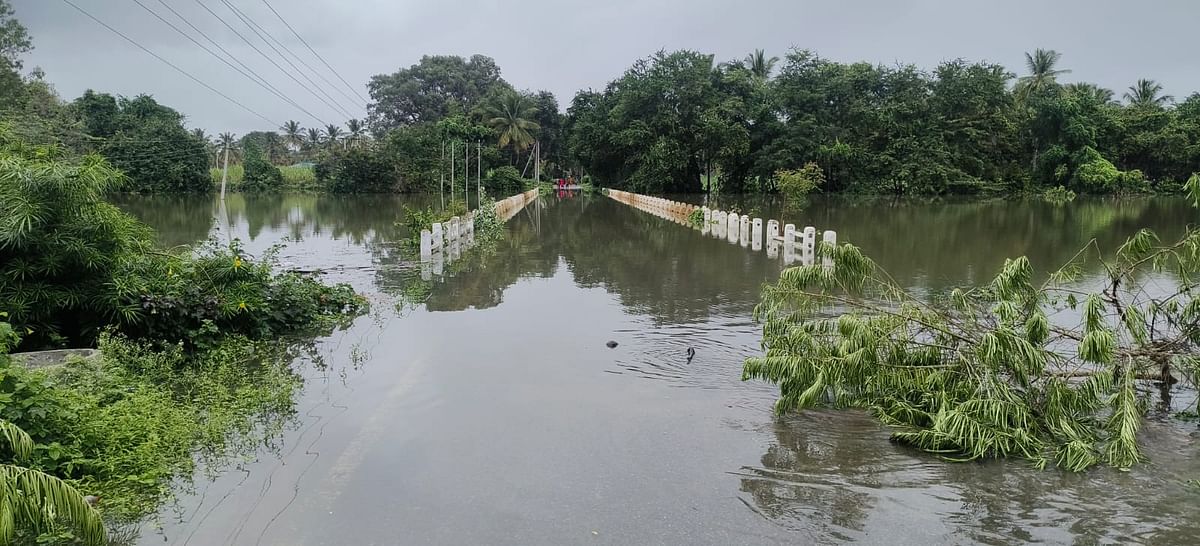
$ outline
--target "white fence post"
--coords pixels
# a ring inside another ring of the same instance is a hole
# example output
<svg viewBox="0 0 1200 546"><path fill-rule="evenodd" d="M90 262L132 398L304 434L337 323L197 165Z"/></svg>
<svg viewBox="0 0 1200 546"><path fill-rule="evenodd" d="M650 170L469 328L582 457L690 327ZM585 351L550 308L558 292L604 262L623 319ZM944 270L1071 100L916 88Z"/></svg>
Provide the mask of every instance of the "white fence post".
<svg viewBox="0 0 1200 546"><path fill-rule="evenodd" d="M421 230L420 235L420 253L422 261L426 261L430 259L432 254L432 232L429 230Z"/></svg>
<svg viewBox="0 0 1200 546"><path fill-rule="evenodd" d="M825 246L831 245L836 246L837 237L835 231L828 230L823 233L823 242L829 244ZM827 253L824 253L822 265L827 268L833 268L833 257Z"/></svg>

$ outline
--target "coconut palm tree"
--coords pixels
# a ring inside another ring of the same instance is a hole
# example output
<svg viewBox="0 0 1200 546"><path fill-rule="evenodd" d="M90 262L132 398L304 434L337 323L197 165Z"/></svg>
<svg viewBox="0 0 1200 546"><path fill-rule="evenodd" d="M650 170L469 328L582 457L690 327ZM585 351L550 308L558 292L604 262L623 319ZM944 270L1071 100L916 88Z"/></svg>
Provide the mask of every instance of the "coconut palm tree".
<svg viewBox="0 0 1200 546"><path fill-rule="evenodd" d="M218 151L223 153L227 149L231 159L236 159L238 155L238 148L236 145L236 137L233 133L225 132L218 135Z"/></svg>
<svg viewBox="0 0 1200 546"><path fill-rule="evenodd" d="M293 120L289 120L280 128L288 145L296 150L300 149L304 142L303 132L304 130L301 126L298 121Z"/></svg>
<svg viewBox="0 0 1200 546"><path fill-rule="evenodd" d="M753 53L749 55L742 61L743 65L757 80L762 81L768 80L773 69L779 58L774 56L767 58L763 49L756 49Z"/></svg>
<svg viewBox="0 0 1200 546"><path fill-rule="evenodd" d="M346 125L348 132L346 139L347 144L352 147L356 146L361 142L365 135L365 125L359 120L353 118L347 121Z"/></svg>
<svg viewBox="0 0 1200 546"><path fill-rule="evenodd" d="M336 145L339 142L342 131L340 126L332 124L328 124L323 132L326 144L331 147Z"/></svg>
<svg viewBox="0 0 1200 546"><path fill-rule="evenodd" d="M36 531L46 530L59 523L66 522L75 528L83 542L89 544L103 544L107 542L106 532L100 515L86 498L71 485L55 477L36 470L15 464L0 464L0 514L5 515L5 524L0 526L0 544L12 544L17 527ZM19 460L27 460L33 452L33 442L29 435L13 423L0 419L0 440L8 444L8 450Z"/></svg>
<svg viewBox="0 0 1200 546"><path fill-rule="evenodd" d="M511 146L516 153L523 151L535 141L534 135L530 132L541 128L532 118L537 112L536 106L525 96L514 91L509 91L496 96L491 103L485 107L485 118L488 125L498 132L498 147L503 148Z"/></svg>
<svg viewBox="0 0 1200 546"><path fill-rule="evenodd" d="M1061 58L1061 54L1054 50L1045 50L1040 48L1035 50L1033 54L1025 53L1027 67L1029 75L1022 77L1018 80L1017 89L1019 97L1024 99L1032 94L1049 88L1057 84L1056 80L1057 76L1071 72L1068 70L1055 68Z"/></svg>
<svg viewBox="0 0 1200 546"><path fill-rule="evenodd" d="M1128 92L1124 93L1124 98L1129 101L1130 105L1144 107L1161 107L1173 100L1173 96L1161 94L1163 86L1154 80L1148 79L1139 79L1134 86L1130 86Z"/></svg>
<svg viewBox="0 0 1200 546"><path fill-rule="evenodd" d="M1087 96L1102 104L1113 102L1114 92L1109 89L1103 88L1091 83L1072 83L1064 85L1064 89L1070 94L1080 96Z"/></svg>

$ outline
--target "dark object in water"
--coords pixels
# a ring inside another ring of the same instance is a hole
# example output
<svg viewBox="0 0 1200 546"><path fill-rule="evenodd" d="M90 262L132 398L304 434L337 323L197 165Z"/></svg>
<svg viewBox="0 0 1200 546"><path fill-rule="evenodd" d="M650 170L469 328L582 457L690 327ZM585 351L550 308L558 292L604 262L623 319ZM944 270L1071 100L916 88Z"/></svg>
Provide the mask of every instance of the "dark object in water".
<svg viewBox="0 0 1200 546"><path fill-rule="evenodd" d="M694 357L696 352L694 348L690 347L687 350L687 362L690 363Z"/></svg>
<svg viewBox="0 0 1200 546"><path fill-rule="evenodd" d="M607 348L614 348L618 346L618 342L614 341L611 340L606 343Z"/></svg>

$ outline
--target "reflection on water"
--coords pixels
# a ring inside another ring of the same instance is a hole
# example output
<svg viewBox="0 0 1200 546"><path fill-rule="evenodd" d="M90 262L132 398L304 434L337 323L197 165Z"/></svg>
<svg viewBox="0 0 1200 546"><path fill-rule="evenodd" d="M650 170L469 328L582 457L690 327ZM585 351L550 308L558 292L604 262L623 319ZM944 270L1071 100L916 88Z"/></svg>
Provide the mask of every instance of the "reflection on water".
<svg viewBox="0 0 1200 546"><path fill-rule="evenodd" d="M163 244L190 244L212 236L242 238L252 253L288 240L280 259L299 269L321 269L335 281L350 282L382 304L339 338L320 342L330 362L362 362L335 377L308 375L310 389L296 402L301 421L277 454L266 454L181 501L185 508L151 543L380 543L395 543L398 529L413 543L839 543L847 541L1016 544L1030 541L1188 543L1200 535L1200 498L1186 482L1200 477L1196 425L1174 421L1152 422L1142 436L1151 463L1125 473L1102 469L1079 475L1033 470L1020 461L951 464L887 441L888 432L857 412L815 412L779 417L772 415L773 388L739 381L741 361L759 351L759 328L749 318L762 285L778 278L783 256L726 242L602 197L544 198L516 215L499 244L465 250L444 275L427 282L400 226L403 206L433 205L437 196L233 195L222 212L211 197L121 197L120 205L159 229ZM709 205L838 233L839 240L859 245L910 290L929 294L990 279L1009 256L1027 255L1041 271L1058 266L1090 239L1111 250L1137 228L1150 227L1169 240L1195 219L1195 211L1178 199L1079 200L1061 207L1037 201L949 202L815 198L801 211L757 197ZM410 296L419 287L421 303L396 317L387 303Z"/></svg>

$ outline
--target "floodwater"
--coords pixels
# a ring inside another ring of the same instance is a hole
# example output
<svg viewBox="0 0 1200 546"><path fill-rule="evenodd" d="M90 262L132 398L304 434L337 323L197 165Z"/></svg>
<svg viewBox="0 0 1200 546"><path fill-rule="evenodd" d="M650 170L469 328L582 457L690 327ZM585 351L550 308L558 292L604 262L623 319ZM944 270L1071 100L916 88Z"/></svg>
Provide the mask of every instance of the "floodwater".
<svg viewBox="0 0 1200 546"><path fill-rule="evenodd" d="M1141 436L1149 463L1124 472L1101 468L1082 474L1033 469L1021 460L954 464L888 441L888 431L857 412L813 411L781 417L773 415L774 387L739 381L742 360L758 352L759 328L750 319L761 285L777 278L783 262L599 196L544 197L509 221L507 237L493 249L469 251L428 284L400 247L402 206L435 204L437 196L338 197L303 195L234 197L221 209L208 197L121 198L120 205L159 229L164 246L238 237L253 254L282 242L281 262L353 284L373 300L372 312L316 346L323 365L306 358L295 365L306 380L292 427L268 447L179 491L179 500L142 528L143 544L549 544L1068 543L1195 543L1200 537L1200 489L1186 482L1200 478L1199 428L1156 409ZM1174 237L1197 215L1182 199L1140 198L1121 200L1080 200L1061 207L1039 202L945 202L816 200L797 212L757 199L714 205L838 232L840 241L858 244L897 279L919 293L940 294L958 285L986 282L1009 256L1026 255L1042 270L1058 266L1092 238L1111 249L1141 226ZM1195 393L1179 391L1176 404L1194 404Z"/></svg>

